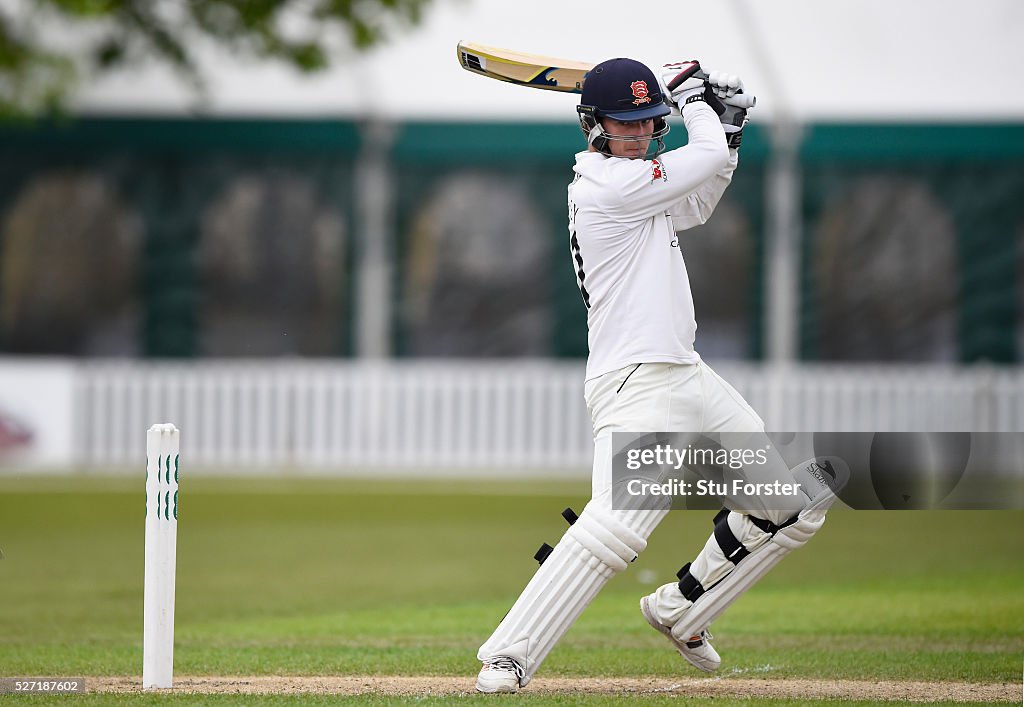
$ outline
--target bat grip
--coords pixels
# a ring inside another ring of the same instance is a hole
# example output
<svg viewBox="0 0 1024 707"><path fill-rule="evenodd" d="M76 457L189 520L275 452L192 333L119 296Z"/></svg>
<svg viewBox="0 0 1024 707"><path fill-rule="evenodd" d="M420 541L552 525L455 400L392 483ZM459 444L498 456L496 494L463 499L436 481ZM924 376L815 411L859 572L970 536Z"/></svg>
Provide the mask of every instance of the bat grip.
<svg viewBox="0 0 1024 707"><path fill-rule="evenodd" d="M756 104L756 96L745 94L740 92L729 98L721 99L725 104L743 109L748 109L754 107Z"/></svg>
<svg viewBox="0 0 1024 707"><path fill-rule="evenodd" d="M698 63L694 62L692 66L681 72L665 86L669 91L673 91L684 82L689 79L694 77L707 81L708 74L702 71ZM731 106L746 109L756 106L756 96L745 94L741 92L729 98L723 99L724 103Z"/></svg>

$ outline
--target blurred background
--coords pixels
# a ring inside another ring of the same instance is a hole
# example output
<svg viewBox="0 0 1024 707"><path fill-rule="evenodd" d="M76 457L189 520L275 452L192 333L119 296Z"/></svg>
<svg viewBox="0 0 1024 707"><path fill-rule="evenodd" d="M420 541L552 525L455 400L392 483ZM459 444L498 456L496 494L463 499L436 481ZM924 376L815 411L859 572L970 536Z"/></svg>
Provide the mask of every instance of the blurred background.
<svg viewBox="0 0 1024 707"><path fill-rule="evenodd" d="M589 3L586 14L571 4L469 0L368 0L356 3L315 2L10 0L0 10L0 470L140 470L146 427L169 420L181 427L184 463L203 469L454 474L488 468L586 476L591 454L589 422L582 398L587 323L569 258L565 194L575 152L583 148L571 96L513 87L462 71L454 53L460 39L581 61L628 55L653 65L696 57L707 67L739 73L757 97L733 184L710 222L681 238L697 309L697 350L747 397L773 430L1024 431L1024 177L1024 6L1014 0L911 2L780 2ZM686 143L680 123L669 137L670 147Z"/></svg>

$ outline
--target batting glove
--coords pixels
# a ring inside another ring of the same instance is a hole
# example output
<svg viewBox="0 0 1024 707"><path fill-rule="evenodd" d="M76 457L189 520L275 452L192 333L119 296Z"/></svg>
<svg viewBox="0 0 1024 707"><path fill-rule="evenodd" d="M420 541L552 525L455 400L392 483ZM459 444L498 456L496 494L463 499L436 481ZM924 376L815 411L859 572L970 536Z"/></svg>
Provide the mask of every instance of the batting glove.
<svg viewBox="0 0 1024 707"><path fill-rule="evenodd" d="M717 71L711 71L708 76L707 83L714 94L720 99L731 98L743 90L743 83L738 75Z"/></svg>
<svg viewBox="0 0 1024 707"><path fill-rule="evenodd" d="M705 92L705 83L702 79L691 77L671 91L667 88L668 84L682 72L696 62L696 60L678 62L664 65L660 79L660 85L663 95L669 98L668 102L676 109L672 113L680 112L688 99L697 96L702 96Z"/></svg>
<svg viewBox="0 0 1024 707"><path fill-rule="evenodd" d="M719 116L725 133L727 144L730 149L739 149L742 139L742 132L744 127L748 120L746 110L741 108L724 104L724 112Z"/></svg>

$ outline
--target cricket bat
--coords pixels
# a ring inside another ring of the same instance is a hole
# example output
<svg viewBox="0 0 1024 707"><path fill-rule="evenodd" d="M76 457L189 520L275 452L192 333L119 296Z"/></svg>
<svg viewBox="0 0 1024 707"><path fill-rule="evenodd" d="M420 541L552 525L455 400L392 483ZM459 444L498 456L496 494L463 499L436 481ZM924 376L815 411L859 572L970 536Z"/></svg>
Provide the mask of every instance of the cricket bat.
<svg viewBox="0 0 1024 707"><path fill-rule="evenodd" d="M460 40L457 46L458 59L464 69L490 78L532 88L580 94L587 75L595 64L530 54ZM667 86L671 91L690 77L706 79L708 75L701 70L698 63L693 62L688 66L680 64L680 72ZM723 101L738 108L749 108L755 105L756 97L746 94L739 94Z"/></svg>

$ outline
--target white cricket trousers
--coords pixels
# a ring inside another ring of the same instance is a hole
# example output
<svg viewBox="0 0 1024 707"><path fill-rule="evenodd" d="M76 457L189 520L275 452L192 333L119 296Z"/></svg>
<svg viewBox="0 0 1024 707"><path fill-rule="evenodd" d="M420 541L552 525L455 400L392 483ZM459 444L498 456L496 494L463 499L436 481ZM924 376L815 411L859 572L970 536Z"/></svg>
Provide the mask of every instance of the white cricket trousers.
<svg viewBox="0 0 1024 707"><path fill-rule="evenodd" d="M593 499L610 494L612 479L611 456L611 432L763 432L764 422L735 389L714 372L703 360L695 364L647 363L633 364L587 381L585 385L585 399L592 418L595 447L592 487Z"/></svg>

